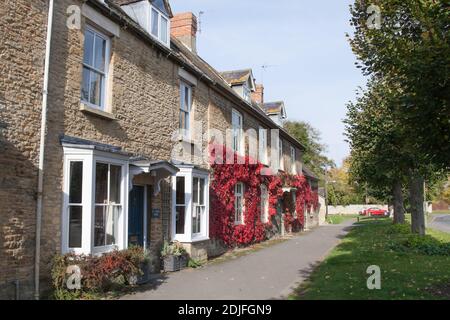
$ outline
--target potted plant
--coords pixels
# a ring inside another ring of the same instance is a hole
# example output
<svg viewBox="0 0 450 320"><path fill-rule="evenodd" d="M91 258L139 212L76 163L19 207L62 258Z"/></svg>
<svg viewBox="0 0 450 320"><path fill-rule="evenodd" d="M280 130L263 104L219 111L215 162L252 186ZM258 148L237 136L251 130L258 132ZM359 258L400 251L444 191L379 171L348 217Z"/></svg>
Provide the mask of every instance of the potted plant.
<svg viewBox="0 0 450 320"><path fill-rule="evenodd" d="M164 272L175 272L187 267L187 253L183 246L178 242L171 243L165 242L162 249L161 254L163 260Z"/></svg>

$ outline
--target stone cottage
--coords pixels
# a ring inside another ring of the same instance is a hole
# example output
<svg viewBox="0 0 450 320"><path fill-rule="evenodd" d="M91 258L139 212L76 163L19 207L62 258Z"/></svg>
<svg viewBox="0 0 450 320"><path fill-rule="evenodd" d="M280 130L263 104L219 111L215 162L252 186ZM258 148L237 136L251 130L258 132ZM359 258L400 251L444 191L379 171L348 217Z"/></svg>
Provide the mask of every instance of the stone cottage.
<svg viewBox="0 0 450 320"><path fill-rule="evenodd" d="M276 175L302 175L304 169L301 162L303 146L282 128L270 106L278 103L264 103L264 87L256 83L251 70L218 72L198 55L196 47L197 21L193 13L173 14L169 2L161 0L5 0L0 6L1 59L0 94L0 298L37 298L49 285L49 269L53 255L67 253L98 254L135 245L143 246L157 258L163 241L180 241L195 259L205 259L221 250L222 241L212 241L210 234L210 188L213 172L207 159L210 141L220 141L239 155L254 154L253 158ZM245 225L245 184L236 183L233 194L236 213L236 225ZM262 188L260 210L270 224L268 190ZM311 228L317 221L314 210L306 216L302 227ZM295 188L283 186L284 197L295 197ZM311 176L307 178L314 192L317 187L317 178ZM278 220L288 205L280 200ZM286 114L283 103L279 108L282 121Z"/></svg>

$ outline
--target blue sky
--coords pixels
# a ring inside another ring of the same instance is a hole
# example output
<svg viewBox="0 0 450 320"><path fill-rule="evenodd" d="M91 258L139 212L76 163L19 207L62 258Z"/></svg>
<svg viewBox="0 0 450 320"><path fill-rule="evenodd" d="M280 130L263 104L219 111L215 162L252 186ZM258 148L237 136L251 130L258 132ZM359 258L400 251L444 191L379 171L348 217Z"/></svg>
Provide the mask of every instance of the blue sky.
<svg viewBox="0 0 450 320"><path fill-rule="evenodd" d="M198 15L199 11L204 11L202 18L202 32L198 36L198 53L219 71L252 68L257 81L261 83L263 74L261 66L269 65L264 75L265 101L285 100L289 119L307 121L321 131L324 144L328 145L328 155L339 165L349 153L348 145L344 141L342 120L345 116L347 102L354 99L356 87L364 85L365 79L354 65L355 60L344 33L353 31L348 22L350 16L348 7L352 0L327 0L323 1L303 0L281 0L275 1L258 0L171 0L172 10L176 13L190 11Z"/></svg>

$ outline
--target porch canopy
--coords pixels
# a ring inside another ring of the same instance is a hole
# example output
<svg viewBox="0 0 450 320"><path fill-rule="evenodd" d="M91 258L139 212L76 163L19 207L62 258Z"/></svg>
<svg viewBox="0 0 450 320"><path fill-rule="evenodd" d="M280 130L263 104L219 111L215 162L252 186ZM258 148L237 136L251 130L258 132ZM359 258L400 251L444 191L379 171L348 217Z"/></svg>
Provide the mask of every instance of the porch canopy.
<svg viewBox="0 0 450 320"><path fill-rule="evenodd" d="M156 182L154 191L154 195L158 195L161 190L160 184L162 180L172 176L179 172L179 169L174 165L168 161L160 160L151 160L147 158L143 157L131 157L130 160L130 190L132 190L133 186L132 182L134 177L141 174L145 173L150 174L154 177Z"/></svg>

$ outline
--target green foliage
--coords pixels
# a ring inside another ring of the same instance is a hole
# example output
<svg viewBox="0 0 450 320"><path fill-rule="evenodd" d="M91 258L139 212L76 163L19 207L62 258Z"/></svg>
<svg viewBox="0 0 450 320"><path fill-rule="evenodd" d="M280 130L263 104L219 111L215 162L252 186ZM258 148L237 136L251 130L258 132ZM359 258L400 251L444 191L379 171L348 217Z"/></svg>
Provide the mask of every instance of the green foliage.
<svg viewBox="0 0 450 320"><path fill-rule="evenodd" d="M427 255L410 250L403 252L391 249L393 244L400 244L407 240L411 233L404 227L392 227L392 219L369 219L359 223L315 270L308 281L299 287L290 299L319 300L338 299L349 300L404 300L447 299L443 295L431 289L450 282L450 256L445 255ZM368 290L366 285L368 277L367 268L372 265L376 265L380 267L382 274L382 283L381 290ZM429 229L428 233L432 237L443 242L450 242L450 234L444 233Z"/></svg>
<svg viewBox="0 0 450 320"><path fill-rule="evenodd" d="M326 167L334 167L335 163L324 154L327 152L327 146L322 143L321 138L321 133L316 128L312 127L309 123L300 121L288 121L284 123L284 128L293 136L304 145L306 149L302 157L303 163L318 176L321 177Z"/></svg>
<svg viewBox="0 0 450 320"><path fill-rule="evenodd" d="M99 256L90 256L70 254L62 255L58 255L54 257L51 271L54 291L54 298L67 300L82 299L94 299L100 295L112 290L120 290L127 286L131 285L135 278L143 274L141 268L143 264L148 263L149 259L142 248L137 247L133 247L126 250L120 251L116 251ZM81 275L81 289L68 290L67 283L71 274L68 273L68 267L76 266L80 269Z"/></svg>
<svg viewBox="0 0 450 320"><path fill-rule="evenodd" d="M365 74L385 81L387 88L395 90L397 103L391 104L391 113L401 126L402 145L414 156L414 166L433 164L437 168L449 169L450 163L450 106L450 35L448 28L450 13L447 0L380 0L374 1L356 0L351 9L351 24L356 29L350 41L351 46L359 61L358 66ZM372 3L380 7L382 20L380 29L370 28L367 23L369 16L367 9Z"/></svg>
<svg viewBox="0 0 450 320"><path fill-rule="evenodd" d="M161 251L161 255L162 257L171 256L179 256L186 255L187 253L184 247L178 242L169 243L168 241L164 242L163 247Z"/></svg>
<svg viewBox="0 0 450 320"><path fill-rule="evenodd" d="M204 263L201 261L193 259L189 259L188 263L188 267L191 268L195 269L198 268L202 267Z"/></svg>
<svg viewBox="0 0 450 320"><path fill-rule="evenodd" d="M444 242L437 239L428 235L424 236L413 235L409 235L408 238L400 243L397 243L392 246L392 250L397 250L401 252L413 252L426 255L433 256L437 255L440 256L450 256L450 242Z"/></svg>

